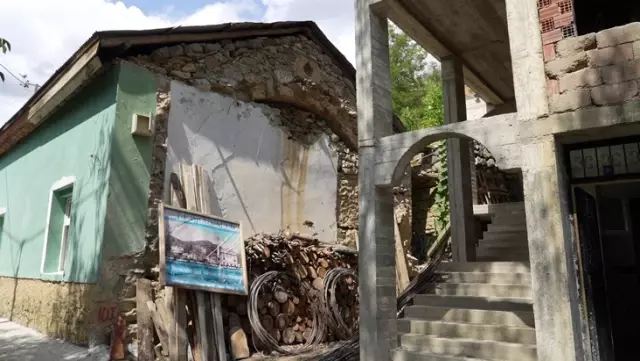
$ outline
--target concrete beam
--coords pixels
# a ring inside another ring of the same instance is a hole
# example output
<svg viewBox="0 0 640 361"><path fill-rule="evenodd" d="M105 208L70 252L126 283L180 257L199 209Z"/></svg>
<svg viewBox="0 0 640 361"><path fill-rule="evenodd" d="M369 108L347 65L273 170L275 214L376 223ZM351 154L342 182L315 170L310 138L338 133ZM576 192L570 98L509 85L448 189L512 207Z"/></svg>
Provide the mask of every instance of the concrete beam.
<svg viewBox="0 0 640 361"><path fill-rule="evenodd" d="M535 118L549 113L549 108L540 27L537 4L537 0L505 0L507 16L513 73L514 88L518 112L525 118Z"/></svg>
<svg viewBox="0 0 640 361"><path fill-rule="evenodd" d="M378 8L395 24L433 56L440 61L444 58L454 55L460 55L451 50L446 44L435 36L426 26L419 21L397 0L386 0L384 1L379 1ZM505 100L483 81L481 77L464 66L463 68L464 76L467 85L472 89L486 102L492 104L502 104Z"/></svg>
<svg viewBox="0 0 640 361"><path fill-rule="evenodd" d="M526 216L532 279L533 300L538 357L538 361L576 360L576 346L574 337L573 320L570 298L570 282L575 282L575 277L569 276L567 237L570 243L568 220L563 218L561 199L565 191L559 182L555 138L550 135L544 137L533 139L522 145L523 163L523 180Z"/></svg>
<svg viewBox="0 0 640 361"><path fill-rule="evenodd" d="M470 163L470 140L466 138L447 139L447 160L451 231L453 260L459 262L475 261L475 226L473 214L473 198L471 182L472 177ZM446 125L466 121L466 102L462 64L458 57L447 57L442 59L441 68L443 87L444 118Z"/></svg>
<svg viewBox="0 0 640 361"><path fill-rule="evenodd" d="M482 118L409 132L402 133L384 137L377 141L376 167L376 185L395 185L402 178L404 171L409 164L413 155L435 141L455 137L474 139L486 146L494 157L498 166L502 169L520 168L520 147L518 143L521 124L516 113L512 113L486 118Z"/></svg>
<svg viewBox="0 0 640 361"><path fill-rule="evenodd" d="M387 18L380 16L378 5L382 2L369 0L356 0L356 43L358 50L356 57L357 71L357 92L359 155L359 261L360 294L365 295L360 304L360 359L364 361L387 361L391 359L391 351L397 347L396 293L393 195L389 187L377 187L375 181L376 167L375 160L377 139L393 134L392 125L391 90L388 41L388 31Z"/></svg>

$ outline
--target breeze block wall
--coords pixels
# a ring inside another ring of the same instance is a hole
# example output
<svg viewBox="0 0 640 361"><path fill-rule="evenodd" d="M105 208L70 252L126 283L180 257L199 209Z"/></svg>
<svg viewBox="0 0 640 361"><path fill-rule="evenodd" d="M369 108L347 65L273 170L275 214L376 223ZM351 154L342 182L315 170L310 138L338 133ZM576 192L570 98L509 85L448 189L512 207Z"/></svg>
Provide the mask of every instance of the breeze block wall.
<svg viewBox="0 0 640 361"><path fill-rule="evenodd" d="M545 62L545 67L549 88L550 111L554 114L594 106L615 105L640 98L638 81L640 77L640 23L632 23L624 26L616 27L599 32L561 40L553 44L554 58Z"/></svg>

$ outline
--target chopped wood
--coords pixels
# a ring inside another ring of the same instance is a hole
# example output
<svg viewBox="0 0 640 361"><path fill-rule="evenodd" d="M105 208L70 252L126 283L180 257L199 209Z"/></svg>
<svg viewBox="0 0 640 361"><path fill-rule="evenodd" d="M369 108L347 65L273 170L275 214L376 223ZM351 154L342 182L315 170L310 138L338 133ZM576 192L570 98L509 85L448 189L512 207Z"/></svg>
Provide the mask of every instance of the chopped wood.
<svg viewBox="0 0 640 361"><path fill-rule="evenodd" d="M313 287L317 290L319 291L323 289L323 287L324 279L319 277L319 278L314 279L313 283Z"/></svg>
<svg viewBox="0 0 640 361"><path fill-rule="evenodd" d="M274 298L275 298L277 302L281 303L281 304L286 302L288 300L289 296L287 292L281 287L276 287L276 289L274 291Z"/></svg>
<svg viewBox="0 0 640 361"><path fill-rule="evenodd" d="M285 344L289 345L294 343L295 339L295 333L292 328L286 328L282 333L282 340Z"/></svg>
<svg viewBox="0 0 640 361"><path fill-rule="evenodd" d="M272 301L268 303L267 308L269 313L272 317L276 317L280 312L280 304L275 301Z"/></svg>
<svg viewBox="0 0 640 361"><path fill-rule="evenodd" d="M318 267L316 271L318 277L323 278L324 278L327 272L327 268L323 267Z"/></svg>
<svg viewBox="0 0 640 361"><path fill-rule="evenodd" d="M287 328L289 324L289 315L282 313L278 315L275 320L276 326L279 330L283 330Z"/></svg>
<svg viewBox="0 0 640 361"><path fill-rule="evenodd" d="M289 300L282 305L282 312L290 316L292 316L294 315L296 311L296 307L295 303L291 300Z"/></svg>
<svg viewBox="0 0 640 361"><path fill-rule="evenodd" d="M240 317L236 314L232 313L229 316L229 330L231 346L231 352L234 360L238 360L246 358L250 356L249 346L248 342L247 337L241 325Z"/></svg>

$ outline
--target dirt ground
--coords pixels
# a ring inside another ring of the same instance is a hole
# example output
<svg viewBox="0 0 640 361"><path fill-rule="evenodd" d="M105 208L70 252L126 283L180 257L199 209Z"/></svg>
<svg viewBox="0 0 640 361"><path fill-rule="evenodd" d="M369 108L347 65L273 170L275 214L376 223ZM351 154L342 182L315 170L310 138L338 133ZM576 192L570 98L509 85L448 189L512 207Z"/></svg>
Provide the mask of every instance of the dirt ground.
<svg viewBox="0 0 640 361"><path fill-rule="evenodd" d="M108 361L108 350L104 348L89 349L80 347L58 340L53 340L31 329L21 326L6 319L0 318L0 360L7 361Z"/></svg>

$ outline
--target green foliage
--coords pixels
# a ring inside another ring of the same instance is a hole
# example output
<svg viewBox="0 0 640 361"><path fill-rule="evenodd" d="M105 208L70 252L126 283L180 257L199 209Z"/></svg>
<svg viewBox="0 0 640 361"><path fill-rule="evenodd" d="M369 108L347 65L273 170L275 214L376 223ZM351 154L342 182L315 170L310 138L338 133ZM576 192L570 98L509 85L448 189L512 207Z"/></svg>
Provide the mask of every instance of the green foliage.
<svg viewBox="0 0 640 361"><path fill-rule="evenodd" d="M0 38L0 52L1 50L3 54L5 54L9 51L11 51L11 45L6 39ZM4 73L0 72L0 80L4 81L5 79Z"/></svg>
<svg viewBox="0 0 640 361"><path fill-rule="evenodd" d="M403 122L410 131L442 124L444 119L442 99L442 88L440 76L440 70L437 65L427 61L428 53L405 34L401 32L393 26L390 26L390 56L393 108L394 112Z"/></svg>
<svg viewBox="0 0 640 361"><path fill-rule="evenodd" d="M444 123L443 93L440 69L437 65L427 61L428 52L391 24L389 28L390 38L390 60L393 108L394 112L403 122L409 131L440 125ZM436 232L439 237L446 229L449 223L449 207L448 184L446 154L446 141L441 141L432 145L438 160L436 167L439 175L435 191L435 199L431 209L435 217Z"/></svg>

